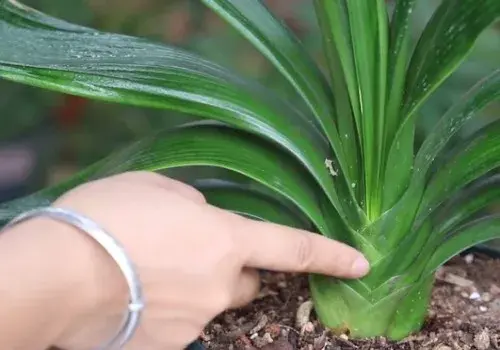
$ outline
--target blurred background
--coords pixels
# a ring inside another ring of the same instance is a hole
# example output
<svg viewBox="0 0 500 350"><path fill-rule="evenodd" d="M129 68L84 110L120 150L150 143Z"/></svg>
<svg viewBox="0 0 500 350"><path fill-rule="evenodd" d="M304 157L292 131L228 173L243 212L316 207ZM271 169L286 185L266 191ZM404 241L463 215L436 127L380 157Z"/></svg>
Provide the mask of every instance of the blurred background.
<svg viewBox="0 0 500 350"><path fill-rule="evenodd" d="M89 101L79 98L52 93L0 80L0 202L32 192L48 184L60 181L83 167L92 163L124 145L157 129L190 117L168 112ZM102 30L150 38L154 40L189 49L252 78L258 79L279 89L286 96L291 89L258 52L249 45L234 31L203 6L198 0L23 0L26 4L63 19ZM499 66L500 58L500 25L495 25L483 34L469 59L426 105L420 118L419 137L423 137L447 108L480 79ZM269 6L301 39L303 43L318 61L322 61L321 42L315 21L311 0L264 0ZM417 40L419 34L439 2L435 0L421 0L415 12L413 38ZM466 132L470 132L492 119L500 117L500 103L487 109Z"/></svg>

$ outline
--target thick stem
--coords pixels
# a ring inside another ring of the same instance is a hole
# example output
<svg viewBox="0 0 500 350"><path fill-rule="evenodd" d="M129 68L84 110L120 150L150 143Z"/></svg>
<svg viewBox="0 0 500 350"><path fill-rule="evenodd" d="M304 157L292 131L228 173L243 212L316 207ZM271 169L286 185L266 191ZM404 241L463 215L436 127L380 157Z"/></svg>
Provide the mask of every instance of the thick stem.
<svg viewBox="0 0 500 350"><path fill-rule="evenodd" d="M420 329L425 319L433 283L433 278L431 277L413 285L404 287L394 283L372 290L367 286L361 283L349 284L340 280L314 275L310 279L310 287L315 306L316 312L321 322L336 333L345 333L354 338L360 338L380 336L384 336L394 340L399 340Z"/></svg>

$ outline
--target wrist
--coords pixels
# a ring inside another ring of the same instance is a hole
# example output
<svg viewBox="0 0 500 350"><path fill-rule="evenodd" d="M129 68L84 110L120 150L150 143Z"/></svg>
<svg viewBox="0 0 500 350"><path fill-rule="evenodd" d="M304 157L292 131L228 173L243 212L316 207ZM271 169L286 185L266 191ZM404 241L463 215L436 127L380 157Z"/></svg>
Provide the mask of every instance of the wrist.
<svg viewBox="0 0 500 350"><path fill-rule="evenodd" d="M75 228L48 218L37 218L16 225L0 237L0 265L5 265L0 270L0 276L4 273L13 277L4 281L0 280L0 286L4 289L4 283L12 283L11 279L15 278L15 288L8 287L14 293L9 297L14 301L13 305L26 306L37 311L35 317L30 321L42 337L47 344L73 348L74 344L80 343L81 330L92 327L99 323L100 318L112 317L116 316L117 322L109 324L110 329L104 327L110 320L103 322L99 330L95 329L90 340L94 342L105 341L114 333L127 304L127 288L118 268L97 243Z"/></svg>

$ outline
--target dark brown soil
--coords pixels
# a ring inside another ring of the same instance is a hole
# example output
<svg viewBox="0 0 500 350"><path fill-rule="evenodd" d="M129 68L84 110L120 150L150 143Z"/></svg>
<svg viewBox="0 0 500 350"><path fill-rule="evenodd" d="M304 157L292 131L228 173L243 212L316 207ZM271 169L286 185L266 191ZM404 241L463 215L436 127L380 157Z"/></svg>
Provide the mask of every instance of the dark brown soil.
<svg viewBox="0 0 500 350"><path fill-rule="evenodd" d="M352 340L347 337L335 337L321 327L314 315L314 311L309 315L302 313L297 320L297 311L302 304L301 310L307 309L309 297L306 278L302 276L286 276L282 274L266 274L263 278L263 289L260 298L246 308L224 313L208 326L202 337L207 348L221 350L241 349L250 350L260 349L267 350L340 350L348 349L373 350L384 349L403 350L474 350L500 349L500 260L469 255L452 260L436 274L437 279L426 323L421 332L396 343L382 339Z"/></svg>

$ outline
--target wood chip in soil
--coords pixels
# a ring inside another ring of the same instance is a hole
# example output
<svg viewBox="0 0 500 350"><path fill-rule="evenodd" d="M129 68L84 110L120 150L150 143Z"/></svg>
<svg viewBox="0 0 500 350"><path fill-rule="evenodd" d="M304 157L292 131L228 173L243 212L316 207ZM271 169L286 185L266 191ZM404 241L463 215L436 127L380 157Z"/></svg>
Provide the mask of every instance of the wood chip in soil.
<svg viewBox="0 0 500 350"><path fill-rule="evenodd" d="M353 340L346 337L334 337L320 325L308 303L310 299L306 277L276 273L267 273L263 275L263 289L258 299L245 308L229 311L216 318L205 330L202 335L203 342L207 349L220 350L348 350L352 349L367 350L500 350L500 261L482 256L469 255L455 258L436 273L436 281L426 323L422 331L399 342L392 342L382 338L373 339Z"/></svg>

